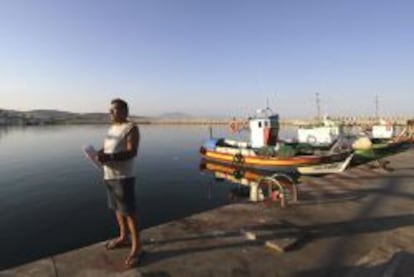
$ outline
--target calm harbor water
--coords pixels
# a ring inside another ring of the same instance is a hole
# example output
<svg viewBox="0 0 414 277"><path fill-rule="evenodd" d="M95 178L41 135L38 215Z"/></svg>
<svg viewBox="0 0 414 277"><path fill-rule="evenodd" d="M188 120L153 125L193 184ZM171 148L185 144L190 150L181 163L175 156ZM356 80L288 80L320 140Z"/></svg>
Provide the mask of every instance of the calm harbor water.
<svg viewBox="0 0 414 277"><path fill-rule="evenodd" d="M90 126L53 126L0 129L0 232L2 237L0 251L0 269L11 267L50 255L70 250L104 240L117 234L115 219L107 208L105 190L101 182L101 173L85 159L81 150L83 145L92 144L99 148L108 126ZM168 221L223 205L229 202L227 193L237 185L224 182L216 182L213 176L199 172L200 157L198 151L201 144L209 135L208 126L140 126L141 141L137 163L137 181L136 192L141 228L147 228ZM226 126L213 127L214 135L246 140L249 133L231 134Z"/></svg>

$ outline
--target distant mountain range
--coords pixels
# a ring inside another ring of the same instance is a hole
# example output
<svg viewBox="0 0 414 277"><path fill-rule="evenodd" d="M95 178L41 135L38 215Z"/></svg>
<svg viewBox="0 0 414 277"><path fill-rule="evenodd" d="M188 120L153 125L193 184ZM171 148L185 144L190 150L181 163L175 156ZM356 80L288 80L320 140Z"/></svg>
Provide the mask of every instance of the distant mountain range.
<svg viewBox="0 0 414 277"><path fill-rule="evenodd" d="M68 118L73 117L77 115L76 113L63 111L55 110L30 110L32 111L22 112L27 115L38 118Z"/></svg>
<svg viewBox="0 0 414 277"><path fill-rule="evenodd" d="M32 125L55 124L106 124L110 122L110 118L108 113L101 113L97 112L93 113L77 113L65 111L43 109L27 111L21 111L0 109L0 125ZM209 120L210 117L200 118L181 112L170 112L162 114L159 116L130 116L131 119L140 123L172 123L176 122L181 123L185 122L194 123L206 123L217 122L218 118Z"/></svg>
<svg viewBox="0 0 414 277"><path fill-rule="evenodd" d="M0 125L28 125L51 124L74 124L78 123L80 124L85 123L89 124L94 123L109 123L110 119L108 113L77 113L65 111L53 110L42 110L20 111L0 109ZM143 121L148 120L148 117L138 116L131 116L132 120Z"/></svg>
<svg viewBox="0 0 414 277"><path fill-rule="evenodd" d="M109 117L108 113L101 113L97 112L87 113L79 113L49 109L42 109L26 111L21 111L2 109L0 107L0 115L6 113L10 115L24 115L39 118L69 118L82 116L83 117L95 117L93 118L102 117ZM170 112L168 113L164 113L160 115L154 117L165 118L192 118L193 116L185 113L179 112ZM139 118L149 118L149 116L136 116L132 115L132 117Z"/></svg>

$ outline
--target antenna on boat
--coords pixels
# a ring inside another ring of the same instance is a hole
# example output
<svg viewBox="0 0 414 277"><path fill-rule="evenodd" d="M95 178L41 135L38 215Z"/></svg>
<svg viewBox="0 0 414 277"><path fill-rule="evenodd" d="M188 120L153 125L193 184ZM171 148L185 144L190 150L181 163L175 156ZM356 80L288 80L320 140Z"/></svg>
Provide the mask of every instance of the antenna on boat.
<svg viewBox="0 0 414 277"><path fill-rule="evenodd" d="M266 115L269 111L271 114L271 110L269 106L269 99L270 98L266 97L266 106L265 111L266 109Z"/></svg>
<svg viewBox="0 0 414 277"><path fill-rule="evenodd" d="M269 103L269 99L267 96L266 101L266 105L265 109L259 109L255 112L259 114L261 113L266 115L267 116L271 115L273 114L273 110L270 107Z"/></svg>
<svg viewBox="0 0 414 277"><path fill-rule="evenodd" d="M378 121L379 118L379 99L378 95L375 95L375 116Z"/></svg>
<svg viewBox="0 0 414 277"><path fill-rule="evenodd" d="M320 100L320 96L319 92L317 92L315 93L316 97L316 101L317 115L317 120L320 120L321 118Z"/></svg>

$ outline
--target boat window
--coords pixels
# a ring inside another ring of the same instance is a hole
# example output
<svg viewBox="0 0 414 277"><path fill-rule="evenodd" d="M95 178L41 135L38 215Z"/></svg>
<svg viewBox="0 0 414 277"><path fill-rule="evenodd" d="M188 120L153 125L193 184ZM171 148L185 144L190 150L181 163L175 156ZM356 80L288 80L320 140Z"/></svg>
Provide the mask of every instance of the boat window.
<svg viewBox="0 0 414 277"><path fill-rule="evenodd" d="M258 123L258 127L261 128L262 126L262 122L260 120Z"/></svg>
<svg viewBox="0 0 414 277"><path fill-rule="evenodd" d="M268 122L266 120L264 123L265 128L266 127L268 127Z"/></svg>

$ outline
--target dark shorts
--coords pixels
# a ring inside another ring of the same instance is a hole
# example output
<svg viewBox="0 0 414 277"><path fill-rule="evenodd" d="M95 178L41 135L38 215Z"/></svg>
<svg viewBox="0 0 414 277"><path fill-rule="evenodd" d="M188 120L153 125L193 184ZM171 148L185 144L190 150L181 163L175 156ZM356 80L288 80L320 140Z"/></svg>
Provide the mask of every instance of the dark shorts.
<svg viewBox="0 0 414 277"><path fill-rule="evenodd" d="M134 192L135 182L135 178L127 178L125 179L104 180L107 189L108 203L109 208L115 211L119 211L122 215L130 215L135 213L136 209L135 196Z"/></svg>

